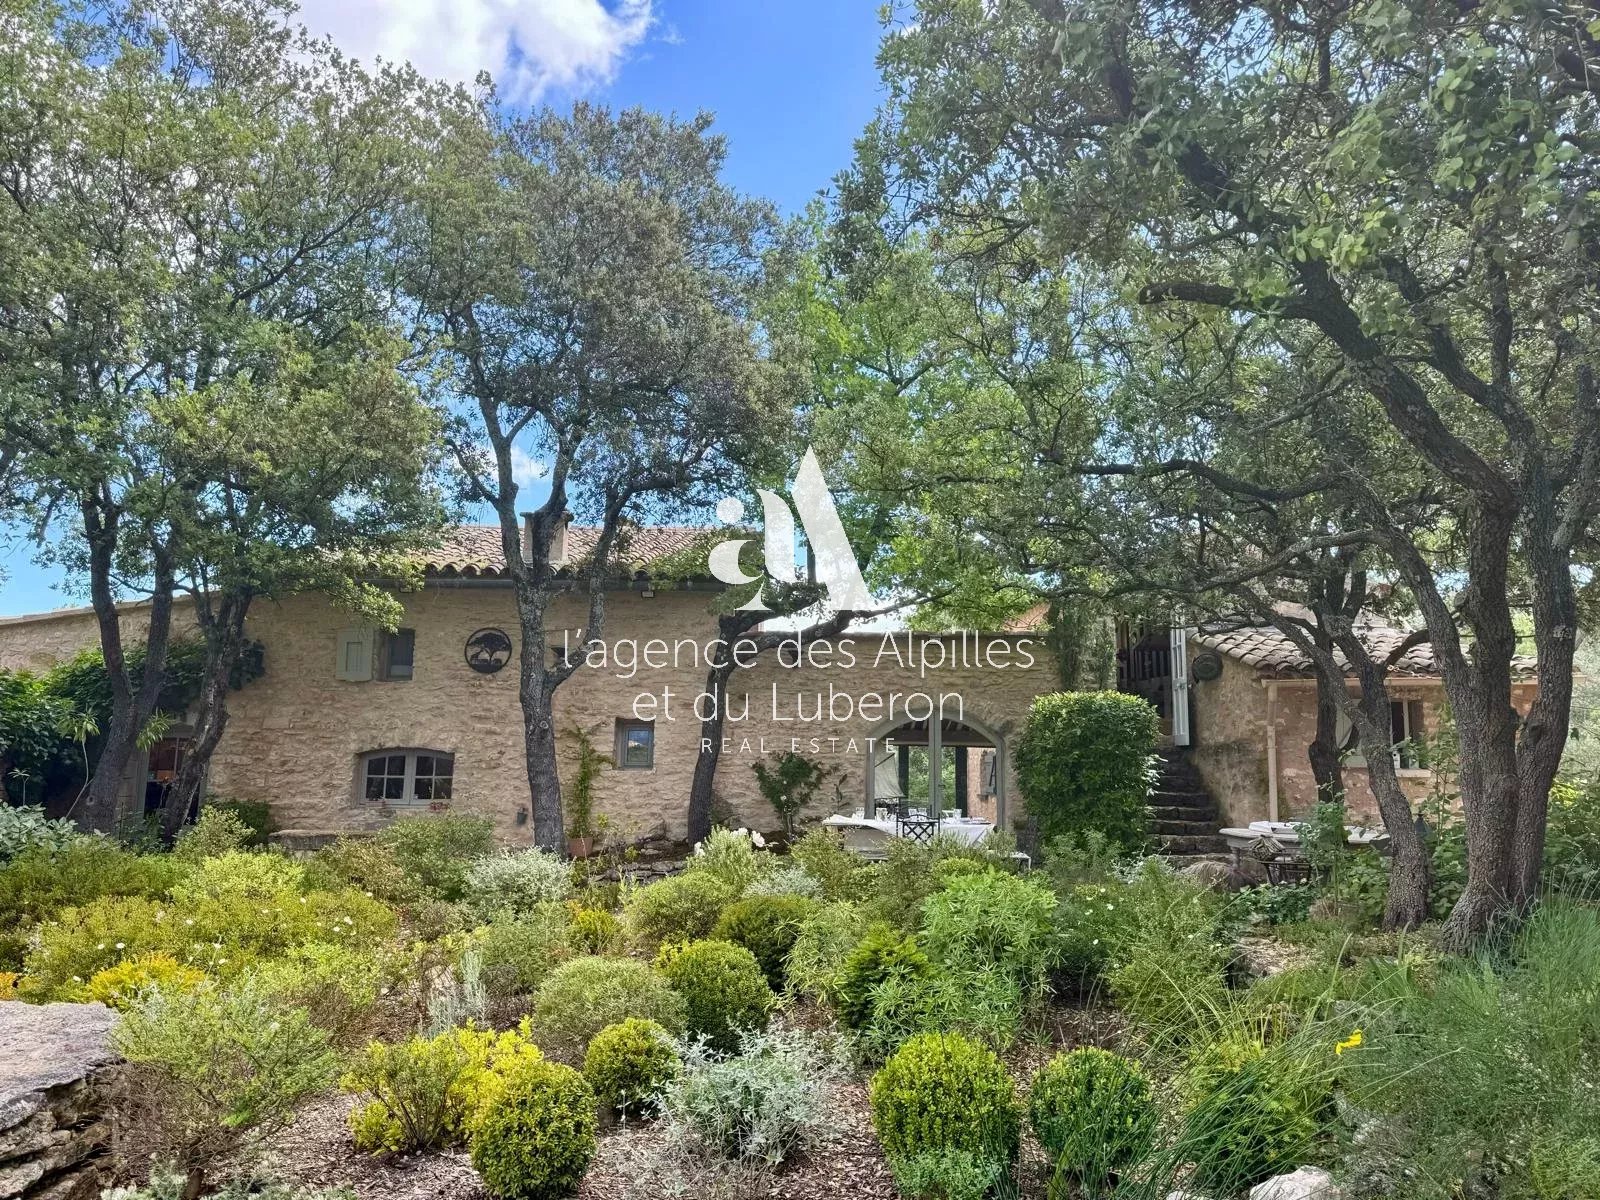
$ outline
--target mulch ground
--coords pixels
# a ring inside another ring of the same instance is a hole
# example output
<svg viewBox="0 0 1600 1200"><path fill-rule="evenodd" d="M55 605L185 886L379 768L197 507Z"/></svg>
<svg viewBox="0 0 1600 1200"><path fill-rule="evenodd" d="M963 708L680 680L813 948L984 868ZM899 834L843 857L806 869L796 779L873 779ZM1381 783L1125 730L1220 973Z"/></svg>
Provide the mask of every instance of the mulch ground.
<svg viewBox="0 0 1600 1200"><path fill-rule="evenodd" d="M811 1149L772 1171L742 1178L725 1175L669 1179L656 1174L661 1130L650 1122L634 1122L601 1130L598 1150L578 1192L578 1200L841 1200L895 1200L898 1194L871 1125L865 1079L853 1078L837 1088L832 1129ZM262 1174L311 1187L344 1187L363 1200L490 1200L464 1149L417 1155L369 1155L356 1150L345 1120L356 1099L333 1093L304 1105L291 1125L265 1146ZM1111 1009L1064 1005L1049 1010L1044 1027L1020 1041L1007 1056L1007 1066L1021 1088L1054 1053L1079 1045L1115 1045L1122 1024ZM1017 1178L1020 1197L1028 1200L1045 1195L1046 1158L1025 1130Z"/></svg>

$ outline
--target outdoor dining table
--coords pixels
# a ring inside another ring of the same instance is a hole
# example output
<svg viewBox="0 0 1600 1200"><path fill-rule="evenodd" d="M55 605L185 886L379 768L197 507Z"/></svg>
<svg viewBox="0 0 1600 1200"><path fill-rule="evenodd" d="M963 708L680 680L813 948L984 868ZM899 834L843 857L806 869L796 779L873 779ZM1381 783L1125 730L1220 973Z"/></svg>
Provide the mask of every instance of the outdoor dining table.
<svg viewBox="0 0 1600 1200"><path fill-rule="evenodd" d="M833 815L821 822L826 827L838 830L843 836L846 847L865 856L881 856L886 852L888 840L897 836L897 821L891 817L868 817L859 812L852 815ZM971 844L978 844L995 829L994 823L985 819L954 816L942 818L937 833Z"/></svg>

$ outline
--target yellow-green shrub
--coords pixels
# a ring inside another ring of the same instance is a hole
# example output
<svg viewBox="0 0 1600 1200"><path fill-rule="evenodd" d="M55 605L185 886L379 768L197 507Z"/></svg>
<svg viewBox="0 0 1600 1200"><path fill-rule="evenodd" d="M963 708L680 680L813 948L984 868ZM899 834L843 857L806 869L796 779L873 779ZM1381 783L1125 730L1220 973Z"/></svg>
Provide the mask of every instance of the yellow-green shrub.
<svg viewBox="0 0 1600 1200"><path fill-rule="evenodd" d="M906 1042L871 1080L869 1095L873 1124L887 1157L892 1161L946 1151L967 1151L988 1160L1008 1163L1015 1159L1019 1142L1020 1117L1011 1082L1000 1059L987 1048L958 1034L923 1034Z"/></svg>
<svg viewBox="0 0 1600 1200"><path fill-rule="evenodd" d="M507 1075L522 1065L543 1060L524 1023L518 1031L497 1033L466 1028L448 1031L432 1038L416 1036L403 1043L370 1043L340 1081L344 1090L370 1097L350 1114L350 1125L358 1148L369 1152L423 1150L464 1142L478 1113L502 1094Z"/></svg>
<svg viewBox="0 0 1600 1200"><path fill-rule="evenodd" d="M130 1007L147 990L154 987L176 990L186 990L203 984L208 978L204 973L181 963L168 952L156 951L129 958L98 972L89 979L83 990L83 998L118 1009Z"/></svg>
<svg viewBox="0 0 1600 1200"><path fill-rule="evenodd" d="M704 1038L714 1049L731 1052L737 1049L742 1033L764 1030L777 999L766 982L759 964L749 950L726 941L706 940L663 952L662 973L685 1002L687 1030L693 1036Z"/></svg>
<svg viewBox="0 0 1600 1200"><path fill-rule="evenodd" d="M591 1040L584 1061L583 1072L601 1104L619 1113L633 1114L652 1110L661 1087L676 1076L680 1068L680 1059L669 1032L655 1021L630 1018L602 1030Z"/></svg>
<svg viewBox="0 0 1600 1200"><path fill-rule="evenodd" d="M613 914L603 909L582 907L575 901L569 903L572 911L571 940L574 947L580 954L603 955L616 950L621 939L621 926Z"/></svg>
<svg viewBox="0 0 1600 1200"><path fill-rule="evenodd" d="M165 950L181 960L189 957L180 949L179 932L173 919L170 905L143 897L105 897L80 907L66 909L40 927L37 943L27 956L24 976L19 989L24 998L35 1001L72 998L93 976L125 959Z"/></svg>
<svg viewBox="0 0 1600 1200"><path fill-rule="evenodd" d="M1054 1162L1058 1180L1070 1180L1094 1195L1111 1175L1137 1162L1149 1149L1157 1121L1157 1109L1139 1063L1091 1046L1056 1055L1036 1076L1029 1090L1029 1117L1034 1132Z"/></svg>
<svg viewBox="0 0 1600 1200"><path fill-rule="evenodd" d="M624 913L631 934L636 941L648 947L707 937L715 926L723 911L739 894L735 888L710 872L698 871L667 878L641 888L627 902Z"/></svg>
<svg viewBox="0 0 1600 1200"><path fill-rule="evenodd" d="M485 1105L475 1125L471 1140L471 1160L492 1195L509 1200L554 1200L574 1193L596 1150L595 1094L577 1071L558 1063L538 1062L523 1065L508 1078L500 1095Z"/></svg>
<svg viewBox="0 0 1600 1200"><path fill-rule="evenodd" d="M551 973L538 992L532 1020L540 1043L554 1059L580 1064L591 1039L602 1029L630 1017L651 1019L676 1034L685 1028L686 1003L662 975L636 959L583 957L564 962Z"/></svg>

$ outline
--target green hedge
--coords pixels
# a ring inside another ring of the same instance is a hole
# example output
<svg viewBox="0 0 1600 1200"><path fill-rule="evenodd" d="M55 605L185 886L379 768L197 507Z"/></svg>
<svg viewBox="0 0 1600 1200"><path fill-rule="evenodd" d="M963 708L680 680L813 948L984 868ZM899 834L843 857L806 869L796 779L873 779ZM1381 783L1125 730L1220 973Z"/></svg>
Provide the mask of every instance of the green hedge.
<svg viewBox="0 0 1600 1200"><path fill-rule="evenodd" d="M1146 805L1152 768L1151 757L1160 725L1156 710L1140 697L1114 692L1065 693L1043 695L1034 701L1015 758L1020 790L1043 841L1096 829L1120 845L1136 850L1145 843Z"/></svg>

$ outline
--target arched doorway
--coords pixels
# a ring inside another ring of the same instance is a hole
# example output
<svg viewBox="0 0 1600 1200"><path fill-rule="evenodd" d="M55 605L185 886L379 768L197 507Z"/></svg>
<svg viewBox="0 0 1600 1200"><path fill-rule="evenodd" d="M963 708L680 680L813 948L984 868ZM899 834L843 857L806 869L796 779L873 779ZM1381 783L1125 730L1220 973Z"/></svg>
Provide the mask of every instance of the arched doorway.
<svg viewBox="0 0 1600 1200"><path fill-rule="evenodd" d="M962 720L904 721L880 727L868 739L866 753L864 812L869 819L889 805L936 815L982 816L992 820L997 828L1008 828L1007 749L1005 738L999 732L969 717Z"/></svg>

